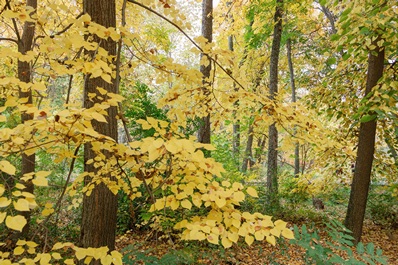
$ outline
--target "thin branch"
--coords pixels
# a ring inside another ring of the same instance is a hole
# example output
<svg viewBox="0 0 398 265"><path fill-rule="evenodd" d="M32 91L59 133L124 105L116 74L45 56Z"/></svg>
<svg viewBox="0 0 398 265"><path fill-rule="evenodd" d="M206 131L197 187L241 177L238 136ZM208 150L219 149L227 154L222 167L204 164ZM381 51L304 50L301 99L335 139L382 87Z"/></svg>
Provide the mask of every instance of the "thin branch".
<svg viewBox="0 0 398 265"><path fill-rule="evenodd" d="M185 36L200 52L207 56L211 60L225 73L238 85L244 90L246 90L244 86L234 77L232 76L230 72L225 69L217 60L212 57L207 53L205 53L201 47L185 32L182 28L172 21L158 12L146 6L145 5L134 0L126 0L131 3L139 6L145 9L161 18L173 26Z"/></svg>
<svg viewBox="0 0 398 265"><path fill-rule="evenodd" d="M14 39L10 38L0 38L0 41L8 41L13 42L17 44L18 44L18 41Z"/></svg>

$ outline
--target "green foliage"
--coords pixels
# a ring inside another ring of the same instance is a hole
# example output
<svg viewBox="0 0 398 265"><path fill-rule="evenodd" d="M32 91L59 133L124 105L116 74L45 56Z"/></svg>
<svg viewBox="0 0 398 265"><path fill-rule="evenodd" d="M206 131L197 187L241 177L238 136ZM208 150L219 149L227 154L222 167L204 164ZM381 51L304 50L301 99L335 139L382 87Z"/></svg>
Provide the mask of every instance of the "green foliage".
<svg viewBox="0 0 398 265"><path fill-rule="evenodd" d="M137 82L133 88L134 92L125 93L126 101L126 105L125 116L129 121L129 125L132 129L130 132L133 137L137 139L140 139L153 136L155 132L154 127L147 130L142 129L140 125L135 121L141 119L146 119L146 117L152 117L156 119L163 120L167 120L166 113L164 110L158 108L150 96L152 92L148 86L143 83Z"/></svg>
<svg viewBox="0 0 398 265"><path fill-rule="evenodd" d="M358 265L373 264L387 264L386 258L382 255L382 251L379 249L375 250L373 243L370 243L366 245L360 242L353 251L354 246L352 242L354 239L349 233L351 232L345 228L341 223L335 220L331 219L330 223L326 223L326 230L329 239L323 243L319 235L319 230L313 227L307 229L306 225L301 226L301 231L295 224L294 229L295 239L291 240L291 243L301 247L306 250L303 259L306 264L345 264L350 265L354 264ZM349 258L342 257L342 253Z"/></svg>
<svg viewBox="0 0 398 265"><path fill-rule="evenodd" d="M172 250L164 255L160 258L154 256L150 256L151 250L152 249L148 249L143 252L143 251L138 250L136 245L129 245L122 250L123 258L123 264L135 264L140 263L138 264L153 265L165 265L174 264L178 265L189 264L197 264L194 253L195 252L189 249L176 250Z"/></svg>
<svg viewBox="0 0 398 265"><path fill-rule="evenodd" d="M375 223L383 226L386 228L398 228L398 207L397 198L393 196L392 189L387 187L379 186L372 186L369 196L367 210L370 215L371 220Z"/></svg>
<svg viewBox="0 0 398 265"><path fill-rule="evenodd" d="M308 189L304 186L303 185L299 185L299 178L295 177L292 171L291 170L289 171L285 170L280 174L279 179L280 180L279 189L280 196L284 198L288 203L295 205L302 203L309 199Z"/></svg>

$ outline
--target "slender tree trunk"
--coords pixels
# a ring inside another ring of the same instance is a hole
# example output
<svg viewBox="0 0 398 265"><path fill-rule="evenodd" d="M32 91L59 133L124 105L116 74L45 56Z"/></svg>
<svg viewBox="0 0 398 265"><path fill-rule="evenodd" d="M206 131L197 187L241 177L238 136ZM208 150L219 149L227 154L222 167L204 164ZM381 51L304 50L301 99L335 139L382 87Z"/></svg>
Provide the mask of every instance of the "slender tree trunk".
<svg viewBox="0 0 398 265"><path fill-rule="evenodd" d="M239 119L236 119L237 113L237 109L239 106L239 100L237 100L234 104L235 110L234 108L233 115L234 120L233 129L233 134L232 145L233 153L234 161L235 159L237 165L239 165L240 147L240 123ZM228 47L231 52L233 52L234 48L233 35L229 35L231 36L228 36ZM230 12L229 17L231 25L233 25L234 21L233 19L232 12ZM239 89L238 86L234 83L234 91L238 93ZM230 7L232 3L233 2L227 2L227 6Z"/></svg>
<svg viewBox="0 0 398 265"><path fill-rule="evenodd" d="M292 92L292 102L294 103L297 101L296 96L296 91L294 73L294 72L291 49L291 40L290 37L287 41L287 56L289 69L290 77L290 81ZM300 172L300 158L299 154L300 152L300 148L299 143L295 143L294 162L294 176L297 178ZM294 129L294 133L296 133L296 126Z"/></svg>
<svg viewBox="0 0 398 265"><path fill-rule="evenodd" d="M99 247L106 246L112 251L115 247L116 218L117 212L117 196L112 193L102 182L94 188L90 196L83 195L83 208L81 230L81 243L83 247ZM94 1L84 0L84 11L91 16L93 21L106 27L116 27L115 0L104 0ZM86 76L84 90L84 108L92 108L97 103L101 103L104 99L97 97L90 99L89 94L98 94L97 87L101 87L109 92L116 93L117 91L115 80L110 84L99 78L90 78L90 76ZM107 123L102 123L93 121L93 126L96 131L117 140L117 121L116 119L117 111L116 107L110 107L108 111ZM98 155L92 149L90 144L85 144L84 157L84 172L95 173L99 170L94 167L94 163L89 164L85 163L90 159L92 159ZM104 39L100 40L93 36L95 41L100 43L100 46L107 51L109 55L116 56L116 43L110 39ZM91 182L91 177L85 177L85 185ZM86 52L91 57L96 55L92 52ZM99 264L98 260L92 264ZM104 177L111 177L109 171L109 175Z"/></svg>
<svg viewBox="0 0 398 265"><path fill-rule="evenodd" d="M355 243L359 242L361 238L364 218L370 182L374 150L376 131L376 120L360 123L359 139L355 169L345 221L345 226L353 232L353 236L355 239ZM384 64L384 47L378 47L376 50L369 53L368 64L368 69L366 87L365 96L371 93L373 87L377 85L378 80L382 77ZM377 47L378 38L373 44ZM373 115L376 113L368 113Z"/></svg>
<svg viewBox="0 0 398 265"><path fill-rule="evenodd" d="M203 0L202 5L202 36L206 38L210 44L212 42L213 20L213 14L212 16L213 9L213 5L212 0ZM211 134L211 130L210 113L208 115L202 118L200 126L198 132L198 141L202 143L210 143ZM206 97L210 97L210 87L211 83L210 79L211 69L211 62L209 57L209 64L205 66L206 65L200 65L200 71L203 76L203 86L204 86L203 90ZM206 99L205 103L208 111L209 110L210 99ZM205 156L210 157L210 152L205 150ZM208 56L204 54L201 54L201 57Z"/></svg>
<svg viewBox="0 0 398 265"><path fill-rule="evenodd" d="M253 125L252 124L249 126L248 133L248 138L246 146L245 155L244 159L243 160L241 171L243 172L247 172L248 166L252 167L254 163L253 160L252 148L254 137L253 129Z"/></svg>
<svg viewBox="0 0 398 265"><path fill-rule="evenodd" d="M274 24L275 22L273 37L271 52L270 65L270 76L269 78L270 82L269 89L270 99L274 100L276 95L278 91L278 65L279 61L280 47L282 31L282 10L283 0L276 0L276 9L274 17ZM277 158L278 153L277 149L278 145L278 132L275 123L269 126L269 132L268 137L269 141L268 148L268 155L267 182L267 189L269 194L272 199L271 203L279 204L277 200L278 187L277 172Z"/></svg>
<svg viewBox="0 0 398 265"><path fill-rule="evenodd" d="M35 31L35 23L31 22L25 22L23 27L23 31L22 36L18 44L18 50L21 54L25 54L29 51L33 49L33 42ZM32 76L30 62L18 61L18 76L19 80L26 83L30 83ZM22 153L21 170L21 175L31 173L35 171L35 154L29 155ZM26 104L33 104L32 89L24 90L20 88L19 93L19 97L27 99ZM23 216L27 219L28 222L23 229L22 234L23 237L27 237L30 228L29 223L31 214L28 210L28 212L23 212ZM32 181L25 181L24 184L26 188L23 190L33 194L34 188ZM33 118L30 114L24 113L21 116L22 123L26 123ZM26 5L27 6L37 9L37 0L27 0Z"/></svg>

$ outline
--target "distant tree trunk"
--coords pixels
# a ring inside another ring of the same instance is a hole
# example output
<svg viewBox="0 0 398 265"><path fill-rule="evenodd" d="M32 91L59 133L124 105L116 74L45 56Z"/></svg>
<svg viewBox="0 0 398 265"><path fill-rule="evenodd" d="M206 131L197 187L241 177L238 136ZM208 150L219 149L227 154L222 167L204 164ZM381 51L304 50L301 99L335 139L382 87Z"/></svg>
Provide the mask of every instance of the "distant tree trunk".
<svg viewBox="0 0 398 265"><path fill-rule="evenodd" d="M375 144L376 128L376 119L366 122L360 124L359 139L355 169L345 221L345 226L353 232L353 236L355 239L355 243L359 242L361 238L364 218L366 207L370 181ZM377 44L378 39L372 43L377 47L374 51L369 52L367 78L365 96L371 93L373 87L377 85L378 80L382 77L383 73L384 61L385 54L384 47L378 47ZM376 115L373 112L367 114Z"/></svg>
<svg viewBox="0 0 398 265"><path fill-rule="evenodd" d="M274 29L270 60L269 95L270 93L269 99L274 100L276 95L278 91L278 65L279 61L280 47L282 31L282 10L283 0L276 0L276 8L274 18ZM279 204L277 200L278 187L277 172L277 166L278 154L277 150L278 144L278 132L275 123L269 126L269 132L268 137L269 141L268 148L268 154L267 181L267 189L270 196L272 200L270 203L274 203Z"/></svg>
<svg viewBox="0 0 398 265"><path fill-rule="evenodd" d="M106 246L112 251L115 247L116 218L117 212L117 196L112 193L102 182L94 188L90 196L83 195L83 208L81 230L81 243L83 247L97 247ZM91 16L93 21L106 27L116 27L115 0L106 0L90 1L86 0L84 3L84 11ZM89 108L93 107L95 103L99 103L105 99L96 98L90 99L89 94L98 94L97 87L101 87L109 92L116 93L117 91L115 80L110 84L99 78L91 78L88 75L85 80L84 93L84 107ZM107 123L101 123L93 120L93 126L96 131L117 140L117 121L116 119L117 111L116 107L110 107L108 111ZM94 158L96 154L91 148L91 144L85 144L84 157L84 171L93 173L98 172L93 163L87 165L87 161ZM94 41L99 42L101 47L107 51L109 55L116 56L116 43L110 39L104 39L100 40L93 35ZM91 177L85 177L85 185L91 182ZM91 51L86 53L91 57L95 55ZM100 264L98 260L92 264ZM107 177L111 178L110 173Z"/></svg>
<svg viewBox="0 0 398 265"><path fill-rule="evenodd" d="M233 128L233 137L232 142L233 156L237 164L239 165L240 145L240 122L236 117L237 111L238 110L234 109L233 114L234 121ZM228 37L228 46L229 50L233 52L234 50L233 36L231 35L229 36ZM238 108L239 104L239 100L237 100L234 104L234 108ZM234 90L236 93L239 89L234 82ZM227 6L231 5L231 2L227 2ZM231 19L231 23L233 23L233 19Z"/></svg>
<svg viewBox="0 0 398 265"><path fill-rule="evenodd" d="M33 49L33 42L35 31L35 22L25 22L23 28L23 32L21 38L18 43L18 50L21 54L25 54L29 51ZM19 80L26 83L30 83L32 78L31 73L31 69L30 62L22 61L18 61L18 76ZM35 154L29 155L22 153L21 170L21 175L31 173L35 171ZM32 91L30 88L27 90L22 90L20 87L19 92L19 97L27 99L26 104L33 104ZM25 239L29 232L30 225L29 224L31 214L30 211L22 213L28 222L25 226L22 231L22 235ZM27 181L23 183L26 188L23 190L33 194L34 188L32 181ZM21 116L22 123L25 123L34 118L31 114L23 113ZM36 13L37 4L37 0L27 0L26 5L33 8Z"/></svg>
<svg viewBox="0 0 398 265"><path fill-rule="evenodd" d="M296 96L296 92L295 81L293 63L292 59L291 46L291 40L290 37L287 41L287 56L289 69L290 77L290 81L292 92L292 101L293 103L297 101ZM294 176L297 178L300 172L300 157L299 155L300 151L299 147L300 149L299 143L296 143L295 147L294 158ZM296 126L293 131L296 132Z"/></svg>
<svg viewBox="0 0 398 265"><path fill-rule="evenodd" d="M265 147L267 140L266 134L265 136L264 134L262 138L261 136L258 141L258 146L256 151L255 160L256 163L259 164L262 162L262 158Z"/></svg>
<svg viewBox="0 0 398 265"><path fill-rule="evenodd" d="M210 44L212 42L213 20L213 5L212 0L203 0L202 5L202 36L206 38ZM198 141L202 143L211 143L211 131L210 112L208 115L202 118L198 132ZM203 76L203 87L204 85L203 91L206 96L210 96L209 86L211 85L210 77L211 71L211 61L209 57L209 64L205 66L206 65L200 65L200 71ZM210 102L207 98L205 103L208 111ZM205 156L210 157L210 152L205 150ZM208 56L204 54L201 54L201 57Z"/></svg>
<svg viewBox="0 0 398 265"><path fill-rule="evenodd" d="M248 133L248 137L245 152L245 157L244 155L241 171L243 172L247 172L248 168L248 164L251 168L252 167L254 163L253 161L253 157L252 148L254 137L253 129L253 125L252 124L249 126Z"/></svg>

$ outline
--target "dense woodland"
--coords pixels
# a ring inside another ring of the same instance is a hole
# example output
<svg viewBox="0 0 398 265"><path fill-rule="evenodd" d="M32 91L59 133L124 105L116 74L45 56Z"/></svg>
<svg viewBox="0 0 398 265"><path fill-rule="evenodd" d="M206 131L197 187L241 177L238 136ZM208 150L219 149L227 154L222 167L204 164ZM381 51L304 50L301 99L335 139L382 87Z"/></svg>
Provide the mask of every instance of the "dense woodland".
<svg viewBox="0 0 398 265"><path fill-rule="evenodd" d="M0 264L396 264L398 249L398 2L394 0L299 0L188 0L73 0L0 0Z"/></svg>

